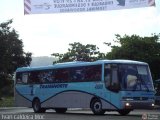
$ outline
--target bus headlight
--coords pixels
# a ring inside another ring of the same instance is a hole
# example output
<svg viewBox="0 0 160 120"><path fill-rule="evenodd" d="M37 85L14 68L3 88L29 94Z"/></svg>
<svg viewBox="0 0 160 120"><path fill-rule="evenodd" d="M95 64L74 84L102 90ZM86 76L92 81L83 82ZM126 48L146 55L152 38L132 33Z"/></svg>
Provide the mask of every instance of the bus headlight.
<svg viewBox="0 0 160 120"><path fill-rule="evenodd" d="M131 104L127 102L125 105L127 107L131 106L129 105Z"/></svg>
<svg viewBox="0 0 160 120"><path fill-rule="evenodd" d="M150 105L153 107L156 105L153 103Z"/></svg>
<svg viewBox="0 0 160 120"><path fill-rule="evenodd" d="M128 102L125 103L125 108L128 109L130 109L132 107L130 103Z"/></svg>

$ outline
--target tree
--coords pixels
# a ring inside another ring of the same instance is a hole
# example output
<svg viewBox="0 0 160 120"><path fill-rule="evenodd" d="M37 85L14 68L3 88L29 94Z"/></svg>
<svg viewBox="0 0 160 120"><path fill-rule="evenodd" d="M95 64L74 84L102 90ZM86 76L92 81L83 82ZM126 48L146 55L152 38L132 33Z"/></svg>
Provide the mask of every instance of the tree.
<svg viewBox="0 0 160 120"><path fill-rule="evenodd" d="M15 30L16 29L11 28L10 24L12 23L12 20L10 20L6 22L0 24L0 93L2 93L4 86L9 86L9 80L11 80L14 72L18 67L27 66L29 66L32 59L31 58L32 53L28 52L29 53L25 53L23 49L23 44L22 40L19 39L19 36Z"/></svg>
<svg viewBox="0 0 160 120"><path fill-rule="evenodd" d="M53 63L59 62L63 62L78 61L94 61L103 56L103 53L100 53L99 48L95 45L90 44L84 45L78 42L75 42L68 45L70 45L70 49L69 47L68 52L64 53L65 54L53 53L52 56L53 56L59 59L57 60L59 61L57 61Z"/></svg>
<svg viewBox="0 0 160 120"><path fill-rule="evenodd" d="M107 45L112 47L111 52L110 52L105 56L109 59L129 59L134 60L143 61L148 63L151 69L151 72L154 79L158 79L159 76L160 78L160 38L159 40L160 35L153 34L152 36L148 37L141 37L137 35L132 35L130 36L126 35L122 37L120 35L116 35L116 40L113 42L119 43L119 45L112 45L109 43L104 43Z"/></svg>

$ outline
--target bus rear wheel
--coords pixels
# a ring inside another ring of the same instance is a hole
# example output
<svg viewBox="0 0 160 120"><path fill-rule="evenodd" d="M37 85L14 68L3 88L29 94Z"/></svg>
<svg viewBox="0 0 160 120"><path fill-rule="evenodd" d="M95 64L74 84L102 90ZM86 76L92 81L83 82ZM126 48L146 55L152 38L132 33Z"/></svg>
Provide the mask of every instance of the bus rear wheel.
<svg viewBox="0 0 160 120"><path fill-rule="evenodd" d="M105 112L106 111L102 109L102 104L100 100L98 99L93 99L91 102L91 108L92 112L96 115L103 115Z"/></svg>
<svg viewBox="0 0 160 120"><path fill-rule="evenodd" d="M34 99L33 103L32 104L33 109L35 113L43 113L47 110L45 108L41 108L41 104L39 99Z"/></svg>
<svg viewBox="0 0 160 120"><path fill-rule="evenodd" d="M67 109L68 108L55 108L56 113L66 113Z"/></svg>

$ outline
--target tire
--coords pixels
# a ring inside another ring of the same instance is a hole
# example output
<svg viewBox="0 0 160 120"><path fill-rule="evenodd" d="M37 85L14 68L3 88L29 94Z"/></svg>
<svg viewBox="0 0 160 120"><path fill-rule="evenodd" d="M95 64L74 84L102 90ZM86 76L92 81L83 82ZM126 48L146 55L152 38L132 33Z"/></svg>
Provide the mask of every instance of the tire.
<svg viewBox="0 0 160 120"><path fill-rule="evenodd" d="M67 109L68 108L55 108L56 113L66 113Z"/></svg>
<svg viewBox="0 0 160 120"><path fill-rule="evenodd" d="M132 110L120 110L118 111L120 115L124 116L129 114L131 111Z"/></svg>
<svg viewBox="0 0 160 120"><path fill-rule="evenodd" d="M46 111L46 109L45 108L41 108L40 113L45 113Z"/></svg>
<svg viewBox="0 0 160 120"><path fill-rule="evenodd" d="M45 108L41 108L41 104L39 99L35 99L32 104L33 109L35 113L43 113L47 110Z"/></svg>
<svg viewBox="0 0 160 120"><path fill-rule="evenodd" d="M102 104L100 100L99 99L95 99L91 101L91 108L92 112L96 115L103 115L105 112L106 111L102 109Z"/></svg>

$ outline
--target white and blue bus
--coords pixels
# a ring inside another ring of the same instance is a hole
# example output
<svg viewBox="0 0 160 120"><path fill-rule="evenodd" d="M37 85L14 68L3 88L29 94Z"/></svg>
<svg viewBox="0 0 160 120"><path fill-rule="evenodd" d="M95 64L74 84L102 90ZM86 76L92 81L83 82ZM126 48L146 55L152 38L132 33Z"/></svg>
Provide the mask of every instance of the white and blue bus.
<svg viewBox="0 0 160 120"><path fill-rule="evenodd" d="M90 108L96 115L103 114L107 111L118 111L122 115L127 115L131 111L135 109L150 109L154 108L154 94L155 94L151 75L149 67L147 63L137 61L125 60L100 60L93 62L73 62L61 63L50 66L42 67L24 67L16 69L15 95L15 102L16 106L27 107L32 107L35 113L44 112L48 109L54 109L58 113L65 113L68 108Z"/></svg>

